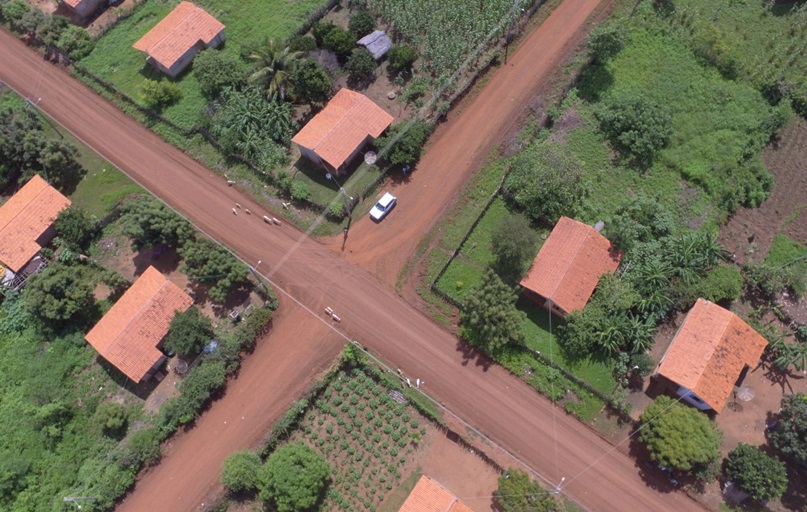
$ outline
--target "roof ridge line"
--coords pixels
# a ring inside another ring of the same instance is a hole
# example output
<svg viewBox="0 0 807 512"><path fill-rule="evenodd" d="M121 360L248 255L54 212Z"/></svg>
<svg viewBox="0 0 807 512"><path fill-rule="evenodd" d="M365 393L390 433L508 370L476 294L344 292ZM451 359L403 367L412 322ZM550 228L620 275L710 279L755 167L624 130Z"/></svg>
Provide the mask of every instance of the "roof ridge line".
<svg viewBox="0 0 807 512"><path fill-rule="evenodd" d="M550 296L547 297L552 303L557 305L554 301L551 296L554 296L558 289L561 285L561 283L565 278L569 269L574 261L578 257L581 250L587 241L591 233L586 233L586 236L581 238L579 242L576 245L574 253L574 257L568 260L563 269L562 278L557 281L554 288L551 291ZM568 217L572 222L580 222L575 220ZM587 227L589 225L583 224Z"/></svg>
<svg viewBox="0 0 807 512"><path fill-rule="evenodd" d="M116 337L112 339L107 348L108 349L113 346L115 346L120 337L124 334L130 325L140 316L141 312L145 309L154 301L154 297L169 283L168 279L160 272L155 269L153 269L161 275L164 279L160 286L142 306L137 311L122 328ZM142 278L145 272L138 278L138 279ZM127 292L132 288L130 287ZM154 268L150 266L149 268Z"/></svg>
<svg viewBox="0 0 807 512"><path fill-rule="evenodd" d="M316 151L316 148L320 146L330 135L333 132L343 123L344 119L348 117L351 112L364 100L367 99L364 95L350 90L346 88L341 89L345 90L351 93L356 94L359 96L357 101L347 110L333 126L320 140L313 149ZM341 90L336 94L338 95Z"/></svg>

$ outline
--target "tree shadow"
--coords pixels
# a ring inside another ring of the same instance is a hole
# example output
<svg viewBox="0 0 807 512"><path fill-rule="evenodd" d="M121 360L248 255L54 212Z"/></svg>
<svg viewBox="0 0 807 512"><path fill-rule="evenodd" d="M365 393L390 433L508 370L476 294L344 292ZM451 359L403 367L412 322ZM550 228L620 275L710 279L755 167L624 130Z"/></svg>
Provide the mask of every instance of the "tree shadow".
<svg viewBox="0 0 807 512"><path fill-rule="evenodd" d="M578 95L583 99L591 103L598 102L604 93L610 89L614 82L614 78L611 72L602 63L593 63L585 67L574 84L578 91Z"/></svg>
<svg viewBox="0 0 807 512"><path fill-rule="evenodd" d="M176 248L162 244L158 245L140 248L134 255L132 259L135 269L134 276L139 276L151 266L152 266L163 274L169 274L176 271L179 267L181 259Z"/></svg>
<svg viewBox="0 0 807 512"><path fill-rule="evenodd" d="M493 360L485 353L480 349L471 345L466 341L461 338L457 338L456 350L462 354L463 360L461 364L466 367L472 360L478 368L479 367L486 371L494 364Z"/></svg>

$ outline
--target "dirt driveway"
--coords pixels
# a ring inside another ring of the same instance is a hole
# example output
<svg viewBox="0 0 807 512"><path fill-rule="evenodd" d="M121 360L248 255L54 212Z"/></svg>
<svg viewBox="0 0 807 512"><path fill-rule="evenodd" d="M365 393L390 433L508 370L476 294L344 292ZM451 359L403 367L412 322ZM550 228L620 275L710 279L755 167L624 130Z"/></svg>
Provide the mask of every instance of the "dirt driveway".
<svg viewBox="0 0 807 512"><path fill-rule="evenodd" d="M10 33L0 29L0 79L24 96L42 98L37 106L144 187L188 217L200 229L230 247L248 263L264 262L260 269L282 293L307 310L284 312L267 340L259 342L268 349L251 354L234 383L198 422L194 429L173 439L161 464L145 475L119 509L123 511L166 510L196 510L218 487L219 468L225 455L253 443L315 374L316 367L336 354L341 343L327 339L322 311L331 305L343 321L337 326L344 339L354 338L410 375L426 382L425 390L462 420L526 463L553 486L565 478L562 491L587 509L601 511L646 510L683 512L702 508L680 492L659 487L660 482L643 479L635 461L618 452L589 428L563 412L504 369L476 356L469 348L414 309L374 277L289 225L271 226L260 220L268 211L204 167L164 141L30 49ZM562 21L542 24L556 38L567 37L578 28ZM236 202L251 210L254 215L232 215ZM573 11L592 0L565 0ZM518 51L539 54L547 50L522 45ZM293 315L293 320L282 322L283 314ZM520 72L532 73L531 65Z"/></svg>

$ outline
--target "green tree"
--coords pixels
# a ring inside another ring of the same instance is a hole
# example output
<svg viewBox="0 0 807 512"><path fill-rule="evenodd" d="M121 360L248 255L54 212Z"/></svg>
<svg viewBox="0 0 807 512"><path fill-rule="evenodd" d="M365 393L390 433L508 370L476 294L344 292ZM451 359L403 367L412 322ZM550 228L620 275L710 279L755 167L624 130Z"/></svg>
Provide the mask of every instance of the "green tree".
<svg viewBox="0 0 807 512"><path fill-rule="evenodd" d="M581 199L585 193L582 164L575 158L567 147L556 144L544 143L522 153L514 162L511 170L505 182L504 190L505 194L523 208L528 215L537 221L554 224L563 216L573 216L578 211Z"/></svg>
<svg viewBox="0 0 807 512"><path fill-rule="evenodd" d="M699 411L681 404L667 396L659 396L645 410L640 417L643 426L639 438L647 447L653 460L664 466L696 475L714 463L719 457L719 450L721 435L706 415Z"/></svg>
<svg viewBox="0 0 807 512"><path fill-rule="evenodd" d="M414 63L419 58L416 50L409 46L403 45L392 47L388 53L388 66L393 69L399 72L410 72Z"/></svg>
<svg viewBox="0 0 807 512"><path fill-rule="evenodd" d="M259 455L249 450L243 450L230 455L224 462L221 475L221 482L231 493L254 493L259 488L259 474L261 471L261 460Z"/></svg>
<svg viewBox="0 0 807 512"><path fill-rule="evenodd" d="M387 151L386 160L393 165L405 165L412 166L416 164L420 158L422 149L432 129L430 125L420 119L416 121L397 125L392 127L387 135L376 140L376 146L383 151Z"/></svg>
<svg viewBox="0 0 807 512"><path fill-rule="evenodd" d="M70 25L63 31L62 31L56 44L59 49L69 55L72 59L77 60L81 59L91 53L95 44L89 34L84 28L74 25Z"/></svg>
<svg viewBox="0 0 807 512"><path fill-rule="evenodd" d="M238 56L231 52L225 52L214 49L207 49L198 54L193 60L193 72L199 82L203 94L208 98L217 98L226 87L238 88L246 82L247 68Z"/></svg>
<svg viewBox="0 0 807 512"><path fill-rule="evenodd" d="M213 327L210 319L201 313L197 307L191 306L187 311L176 313L170 323L168 332L165 339L164 345L166 348L174 351L181 356L193 355L201 351L205 344L210 340L213 335Z"/></svg>
<svg viewBox="0 0 807 512"><path fill-rule="evenodd" d="M46 24L48 18L39 8L35 7L27 12L15 25L17 29L29 34L36 34L39 28L45 24Z"/></svg>
<svg viewBox="0 0 807 512"><path fill-rule="evenodd" d="M493 267L500 275L511 280L516 280L522 277L530 260L535 254L535 245L537 241L537 237L531 226L529 219L521 214L510 214L495 227L491 235L492 250L494 258Z"/></svg>
<svg viewBox="0 0 807 512"><path fill-rule="evenodd" d="M785 464L776 458L768 455L757 447L741 443L729 453L725 463L725 475L728 480L736 484L755 499L765 501L781 497L788 485L788 478Z"/></svg>
<svg viewBox="0 0 807 512"><path fill-rule="evenodd" d="M309 198L310 194L306 183L300 180L295 180L290 184L289 192L292 198L297 201L303 201Z"/></svg>
<svg viewBox="0 0 807 512"><path fill-rule="evenodd" d="M316 50L317 46L316 40L311 36L305 36L296 34L290 37L287 44L291 51L298 51L303 53L307 53Z"/></svg>
<svg viewBox="0 0 807 512"><path fill-rule="evenodd" d="M494 493L499 512L561 512L565 508L552 495L541 487L538 483L534 482L526 472L516 469L510 469L498 478L498 490Z"/></svg>
<svg viewBox="0 0 807 512"><path fill-rule="evenodd" d="M296 66L292 76L292 82L294 85L294 95L296 99L305 103L321 103L327 100L330 94L332 86L330 77L324 69L315 59L304 59Z"/></svg>
<svg viewBox="0 0 807 512"><path fill-rule="evenodd" d="M248 59L254 63L255 70L249 77L249 81L265 91L267 99L278 98L285 100L290 81L291 75L297 62L303 54L298 51L293 51L281 41L274 39L267 39L262 46L249 54Z"/></svg>
<svg viewBox="0 0 807 512"><path fill-rule="evenodd" d="M349 73L349 82L356 84L372 81L376 68L376 63L371 54L366 48L357 48L352 53L345 66L345 70Z"/></svg>
<svg viewBox="0 0 807 512"><path fill-rule="evenodd" d="M348 30L357 40L371 33L375 30L376 24L374 17L366 11L360 11L351 17L348 23Z"/></svg>
<svg viewBox="0 0 807 512"><path fill-rule="evenodd" d="M333 30L338 27L331 22L327 22L319 21L312 26L312 34L315 39L317 46L322 46L324 42L325 37Z"/></svg>
<svg viewBox="0 0 807 512"><path fill-rule="evenodd" d="M620 22L608 22L595 27L590 34L587 41L587 46L595 62L604 62L616 56L622 49L626 42L627 36L627 32L625 24Z"/></svg>
<svg viewBox="0 0 807 512"><path fill-rule="evenodd" d="M2 4L2 12L3 18L12 23L16 28L16 26L30 10L29 5L23 0L12 0Z"/></svg>
<svg viewBox="0 0 807 512"><path fill-rule="evenodd" d="M59 213L54 223L55 228L68 248L76 251L85 249L94 229L93 222L85 212L79 207L72 205Z"/></svg>
<svg viewBox="0 0 807 512"><path fill-rule="evenodd" d="M313 510L324 495L324 491L330 480L330 468L327 462L310 448L301 443L284 445L274 451L260 471L259 498L278 512L297 512L305 510Z"/></svg>
<svg viewBox="0 0 807 512"><path fill-rule="evenodd" d="M618 251L629 252L638 243L645 243L660 239L672 234L675 222L671 212L655 199L641 195L619 207L613 216L605 225L604 233Z"/></svg>
<svg viewBox="0 0 807 512"><path fill-rule="evenodd" d="M43 23L38 26L36 32L36 37L47 46L56 45L63 32L70 26L71 26L69 18L58 15L47 15Z"/></svg>
<svg viewBox="0 0 807 512"><path fill-rule="evenodd" d="M147 107L158 110L178 102L182 96L182 91L178 85L167 80L160 81L149 79L144 79L141 88L141 98L143 102Z"/></svg>
<svg viewBox="0 0 807 512"><path fill-rule="evenodd" d="M119 436L125 432L128 420L128 416L126 408L121 404L114 402L103 402L96 410L93 416L93 423L100 426L104 434L111 437L115 437Z"/></svg>
<svg viewBox="0 0 807 512"><path fill-rule="evenodd" d="M169 246L179 246L194 237L194 231L188 222L162 203L149 196L141 196L123 204L120 209L123 232L132 242L133 249L138 249L163 244Z"/></svg>
<svg viewBox="0 0 807 512"><path fill-rule="evenodd" d="M461 313L460 326L460 335L470 343L480 347L490 353L495 353L507 345L521 344L525 341L524 324L527 315L514 306L519 295L499 278L492 269L489 268L481 284L469 291Z"/></svg>
<svg viewBox="0 0 807 512"><path fill-rule="evenodd" d="M93 291L85 276L74 267L58 264L52 264L43 271L30 277L24 289L23 297L31 314L37 317L45 323L57 327L72 319L86 313L93 304Z"/></svg>
<svg viewBox="0 0 807 512"><path fill-rule="evenodd" d="M713 302L718 302L726 300L731 302L737 300L741 297L743 288L743 276L735 266L723 265L719 265L707 273L698 286L700 291L699 296L707 299Z"/></svg>
<svg viewBox="0 0 807 512"><path fill-rule="evenodd" d="M230 253L217 244L205 238L199 238L191 242L185 243L180 250L180 255L183 259L181 267L183 271L190 279L199 283L209 285L208 295L214 303L221 304L225 302L229 293L236 288L247 284L247 268Z"/></svg>
<svg viewBox="0 0 807 512"><path fill-rule="evenodd" d="M781 403L781 409L778 415L776 427L770 431L768 437L773 447L792 459L803 468L807 468L807 394L801 393L784 396Z"/></svg>
<svg viewBox="0 0 807 512"><path fill-rule="evenodd" d="M624 94L610 99L604 102L596 112L597 117L603 130L609 137L616 148L625 153L633 156L640 165L647 166L651 163L656 153L666 146L673 134L672 125L672 115L669 109L642 96Z"/></svg>
<svg viewBox="0 0 807 512"><path fill-rule="evenodd" d="M331 29L324 38L322 45L327 49L335 53L341 62L344 62L351 54L355 46L356 39L354 37L351 33L336 26L335 28Z"/></svg>

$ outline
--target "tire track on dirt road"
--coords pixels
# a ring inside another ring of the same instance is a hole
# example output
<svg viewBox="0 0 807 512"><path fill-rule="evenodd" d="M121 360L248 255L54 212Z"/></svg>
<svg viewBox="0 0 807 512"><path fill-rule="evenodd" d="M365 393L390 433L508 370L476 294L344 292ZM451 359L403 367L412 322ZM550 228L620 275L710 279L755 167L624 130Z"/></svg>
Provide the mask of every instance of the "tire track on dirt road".
<svg viewBox="0 0 807 512"><path fill-rule="evenodd" d="M260 271L272 274L275 284L315 312L333 306L342 319L340 329L404 371L427 382L426 391L479 430L556 483L564 475L571 483L562 489L592 511L652 510L678 512L702 509L680 491L660 495L641 479L635 462L619 452L570 415L557 411L558 457L556 466L553 432L554 405L501 367L487 366L465 356L467 347L413 308L375 278L291 226L269 226L260 220L266 209L120 111L58 67L42 64L42 57L5 30L0 30L0 79L25 96L38 83L39 107L121 170L195 223L199 228L232 249L247 262L263 261ZM293 388L278 386L275 373L292 380L298 375L311 375L328 337L318 336L320 320L291 313L295 321L284 322L281 317L267 339L259 342L282 351L277 357L258 351L247 359L233 387L200 418L196 427L172 440L161 464L142 475L135 488L118 509L125 512L196 510L218 486L221 455L256 444L255 427L243 421L225 429L215 429L211 422L222 416L238 418L246 407L265 412L259 421L269 422L293 397ZM237 202L255 214L233 216L231 208ZM269 267L287 256L292 247L296 250L279 269ZM572 479L584 471L584 477Z"/></svg>

